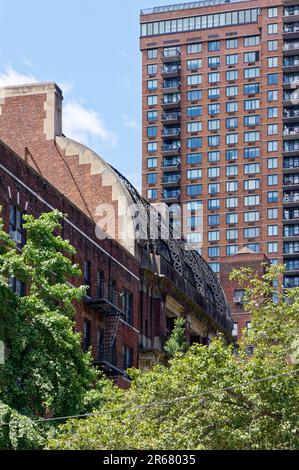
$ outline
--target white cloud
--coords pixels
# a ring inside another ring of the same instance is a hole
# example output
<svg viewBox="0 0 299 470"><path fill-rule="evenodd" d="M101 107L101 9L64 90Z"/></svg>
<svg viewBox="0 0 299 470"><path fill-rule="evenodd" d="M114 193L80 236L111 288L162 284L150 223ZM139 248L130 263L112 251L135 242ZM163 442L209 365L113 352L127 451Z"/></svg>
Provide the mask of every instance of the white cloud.
<svg viewBox="0 0 299 470"><path fill-rule="evenodd" d="M85 108L82 102L78 100L70 100L65 102L63 109L63 131L66 135L87 145L96 145L99 140L115 148L117 145L117 137L115 133L107 129L107 125L102 117L99 113L93 110ZM26 74L19 73L11 66L7 64L0 73L0 88L4 87L30 84L39 82L40 80L30 73ZM71 91L73 87L72 83L62 82L59 85L65 95Z"/></svg>
<svg viewBox="0 0 299 470"><path fill-rule="evenodd" d="M105 142L114 148L117 146L117 138L114 132L108 130L104 119L95 110L86 109L80 101L73 100L66 103L64 107L63 122L63 130L66 135L74 139L87 144L94 143L98 140Z"/></svg>
<svg viewBox="0 0 299 470"><path fill-rule="evenodd" d="M137 129L141 128L137 120L134 119L129 117L126 115L124 115L123 118L123 123L126 128Z"/></svg>
<svg viewBox="0 0 299 470"><path fill-rule="evenodd" d="M0 87L2 87L27 84L35 83L38 81L34 75L30 74L22 74L16 71L12 66L8 65L4 67L3 66L3 71L0 75Z"/></svg>

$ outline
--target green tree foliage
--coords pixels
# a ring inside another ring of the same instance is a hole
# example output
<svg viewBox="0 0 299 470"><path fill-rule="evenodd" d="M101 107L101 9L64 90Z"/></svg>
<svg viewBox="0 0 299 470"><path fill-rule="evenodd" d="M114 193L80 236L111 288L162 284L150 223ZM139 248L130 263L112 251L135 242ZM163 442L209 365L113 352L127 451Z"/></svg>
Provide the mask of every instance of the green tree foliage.
<svg viewBox="0 0 299 470"><path fill-rule="evenodd" d="M178 318L175 322L175 326L171 335L165 346L165 350L169 357L174 357L179 354L186 352L188 348L188 344L186 340L185 330L186 322L184 318Z"/></svg>
<svg viewBox="0 0 299 470"><path fill-rule="evenodd" d="M74 333L74 302L81 300L85 292L85 287L75 287L69 283L80 276L80 268L71 261L75 251L69 243L58 235L62 214L58 212L43 214L39 219L26 215L24 227L27 234L27 241L21 252L14 247L0 226L0 339L4 342L6 349L5 365L0 366L0 401L14 410L29 417L48 417L75 414L84 410L86 395L92 388L97 378L97 373L91 364L91 356L82 352L80 335ZM24 298L16 296L9 287L9 278L15 278L25 283L27 287L27 294Z"/></svg>
<svg viewBox="0 0 299 470"><path fill-rule="evenodd" d="M143 374L139 371L129 371L134 383L128 391L110 390L110 398L93 417L83 420L71 420L60 428L58 435L49 440L48 449L151 449L170 450L181 449L218 450L299 449L298 422L299 401L298 378L299 289L294 289L285 293L272 287L274 281L282 272L282 268L270 267L261 281L248 268L233 274L232 278L247 286L246 309L253 314L252 329L246 333L239 347L227 346L221 338L215 339L209 347L195 345L184 355L176 355L167 367L160 365L150 372ZM248 354L248 346L254 347L254 354Z"/></svg>

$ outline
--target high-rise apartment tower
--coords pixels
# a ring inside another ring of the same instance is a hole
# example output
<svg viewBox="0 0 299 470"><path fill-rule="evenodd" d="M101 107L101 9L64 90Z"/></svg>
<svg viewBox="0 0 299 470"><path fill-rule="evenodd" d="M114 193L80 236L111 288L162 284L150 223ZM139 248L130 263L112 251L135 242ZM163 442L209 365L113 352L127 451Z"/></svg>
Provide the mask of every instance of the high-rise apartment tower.
<svg viewBox="0 0 299 470"><path fill-rule="evenodd" d="M143 58L143 193L153 203L164 202L170 206L175 204L172 217L176 224L175 209L182 208L182 225L188 241L203 254L215 271L219 272L222 258L233 255L245 248L264 254L274 263L286 262L285 287L299 286L299 94L296 90L299 86L299 0L206 0L154 8L141 11L141 47Z"/></svg>

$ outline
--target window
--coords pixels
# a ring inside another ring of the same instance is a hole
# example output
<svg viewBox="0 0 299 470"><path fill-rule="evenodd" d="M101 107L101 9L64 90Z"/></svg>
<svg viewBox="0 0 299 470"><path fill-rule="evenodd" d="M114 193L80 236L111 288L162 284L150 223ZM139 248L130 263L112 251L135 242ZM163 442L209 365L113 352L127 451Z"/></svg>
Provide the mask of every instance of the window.
<svg viewBox="0 0 299 470"><path fill-rule="evenodd" d="M277 135L278 133L278 125L276 124L272 124L268 125L267 131L268 135Z"/></svg>
<svg viewBox="0 0 299 470"><path fill-rule="evenodd" d="M252 244L247 244L246 247L250 249L250 250L256 252L254 253L259 253L260 251L260 247L259 243L250 243Z"/></svg>
<svg viewBox="0 0 299 470"><path fill-rule="evenodd" d="M202 123L197 121L193 122L191 122L187 123L187 132L200 132L202 129Z"/></svg>
<svg viewBox="0 0 299 470"><path fill-rule="evenodd" d="M268 118L277 118L278 116L278 108L276 107L269 107L267 111Z"/></svg>
<svg viewBox="0 0 299 470"><path fill-rule="evenodd" d="M211 151L213 152L208 152L208 162L210 163L214 163L219 161L220 159L220 152L218 151Z"/></svg>
<svg viewBox="0 0 299 470"><path fill-rule="evenodd" d="M208 185L208 194L213 195L215 195L219 193L220 191L220 184L218 183L213 183Z"/></svg>
<svg viewBox="0 0 299 470"><path fill-rule="evenodd" d="M272 41L268 41L268 50L269 52L274 51L276 51L278 48L278 41L276 40L270 40Z"/></svg>
<svg viewBox="0 0 299 470"><path fill-rule="evenodd" d="M150 173L148 174L147 175L147 184L150 185L156 185L157 183L157 173Z"/></svg>
<svg viewBox="0 0 299 470"><path fill-rule="evenodd" d="M19 297L24 297L26 294L26 286L23 282L18 279L14 277L10 277L8 280L8 283L11 290Z"/></svg>
<svg viewBox="0 0 299 470"><path fill-rule="evenodd" d="M229 197L231 198L226 198L226 208L229 209L234 209L238 207L238 198L237 198Z"/></svg>
<svg viewBox="0 0 299 470"><path fill-rule="evenodd" d="M259 237L260 233L260 232L259 228L245 228L244 231L244 238L251 239L251 238L255 238Z"/></svg>
<svg viewBox="0 0 299 470"><path fill-rule="evenodd" d="M210 242L219 241L220 239L220 232L218 231L209 231L208 234L208 241Z"/></svg>
<svg viewBox="0 0 299 470"><path fill-rule="evenodd" d="M202 139L200 138L191 138L187 139L187 147L188 149L201 148L202 146Z"/></svg>
<svg viewBox="0 0 299 470"><path fill-rule="evenodd" d="M208 81L211 85L211 83L216 83L220 81L220 73L218 72L212 72L214 73L209 73L208 76Z"/></svg>
<svg viewBox="0 0 299 470"><path fill-rule="evenodd" d="M208 178L218 178L220 175L220 168L218 167L212 167L214 168L209 168L208 171Z"/></svg>
<svg viewBox="0 0 299 470"><path fill-rule="evenodd" d="M209 216L208 217L208 225L212 226L216 226L220 224L220 215L211 215Z"/></svg>
<svg viewBox="0 0 299 470"><path fill-rule="evenodd" d="M238 182L236 181L231 181L226 183L226 192L228 193L237 192L238 190Z"/></svg>
<svg viewBox="0 0 299 470"><path fill-rule="evenodd" d="M230 39L226 40L226 49L234 49L238 48L238 40L237 38L235 39Z"/></svg>
<svg viewBox="0 0 299 470"><path fill-rule="evenodd" d="M191 75L187 76L187 85L190 86L198 85L202 83L202 76L197 74L198 75L194 74L196 75Z"/></svg>
<svg viewBox="0 0 299 470"><path fill-rule="evenodd" d="M201 164L202 162L202 154L198 153L194 153L192 154L188 154L186 158L187 160L187 164L190 165Z"/></svg>
<svg viewBox="0 0 299 470"><path fill-rule="evenodd" d="M258 163L251 163L253 164L248 164L244 165L244 173L245 175L250 174L255 174L260 172L260 164Z"/></svg>
<svg viewBox="0 0 299 470"><path fill-rule="evenodd" d="M268 199L268 203L277 203L278 201L278 192L276 191L271 191L273 192L268 192L267 199Z"/></svg>
<svg viewBox="0 0 299 470"><path fill-rule="evenodd" d="M234 213L230 213L232 214L227 214L226 217L226 223L229 225L236 225L238 222L238 214Z"/></svg>
<svg viewBox="0 0 299 470"><path fill-rule="evenodd" d="M147 118L148 122L157 122L158 118L158 112L156 111L148 111L147 114Z"/></svg>
<svg viewBox="0 0 299 470"><path fill-rule="evenodd" d="M245 111L254 110L260 109L260 100L258 99L249 99L244 101L244 109Z"/></svg>
<svg viewBox="0 0 299 470"><path fill-rule="evenodd" d="M209 52L218 51L220 50L220 41L209 41L208 44L208 50Z"/></svg>
<svg viewBox="0 0 299 470"><path fill-rule="evenodd" d="M260 124L260 115L252 115L250 116L245 116L244 119L244 126L251 127L252 127L256 126Z"/></svg>
<svg viewBox="0 0 299 470"><path fill-rule="evenodd" d="M187 196L193 197L194 196L198 196L202 194L202 185L188 185L187 188Z"/></svg>
<svg viewBox="0 0 299 470"><path fill-rule="evenodd" d="M158 195L158 190L156 189L149 189L147 192L147 198L150 200L157 199Z"/></svg>
<svg viewBox="0 0 299 470"><path fill-rule="evenodd" d="M278 184L278 175L276 174L272 174L274 175L269 175L267 176L268 186L273 186Z"/></svg>
<svg viewBox="0 0 299 470"><path fill-rule="evenodd" d="M253 206L258 206L260 203L260 197L257 195L253 196L246 196L244 199L244 204L246 207Z"/></svg>
<svg viewBox="0 0 299 470"><path fill-rule="evenodd" d="M208 139L208 146L210 147L219 146L220 144L220 136L209 136Z"/></svg>
<svg viewBox="0 0 299 470"><path fill-rule="evenodd" d="M231 150L226 150L226 160L229 161L233 161L238 159L238 150L236 149L229 149Z"/></svg>
<svg viewBox="0 0 299 470"><path fill-rule="evenodd" d="M276 7L272 7L268 8L268 18L270 18L277 17L278 15L278 8Z"/></svg>
<svg viewBox="0 0 299 470"><path fill-rule="evenodd" d="M229 81L236 81L238 78L238 71L236 70L231 70L226 72L226 80Z"/></svg>
<svg viewBox="0 0 299 470"><path fill-rule="evenodd" d="M149 153L153 153L157 152L157 142L148 142L147 147L147 152Z"/></svg>
<svg viewBox="0 0 299 470"><path fill-rule="evenodd" d="M269 243L268 244L268 253L270 254L279 252L278 251L278 242L271 242Z"/></svg>
<svg viewBox="0 0 299 470"><path fill-rule="evenodd" d="M200 169L195 169L191 170L187 170L187 178L188 180L201 179L202 177L202 170Z"/></svg>
<svg viewBox="0 0 299 470"><path fill-rule="evenodd" d="M260 220L260 213L256 211L252 212L245 212L244 215L244 222L247 223L259 222Z"/></svg>
<svg viewBox="0 0 299 470"><path fill-rule="evenodd" d="M260 70L257 66L257 68L250 68L244 69L244 78L247 79L258 78L260 75Z"/></svg>
<svg viewBox="0 0 299 470"><path fill-rule="evenodd" d="M156 157L154 158L148 158L147 161L147 168L150 169L157 168L157 159Z"/></svg>
<svg viewBox="0 0 299 470"><path fill-rule="evenodd" d="M260 88L259 84L253 83L255 84L248 84L244 85L244 94L247 95L253 95L259 93L260 89Z"/></svg>
<svg viewBox="0 0 299 470"><path fill-rule="evenodd" d="M278 150L278 141L268 141L267 148L268 146L268 152L277 152Z"/></svg>
<svg viewBox="0 0 299 470"><path fill-rule="evenodd" d="M148 65L147 68L147 74L150 75L156 75L158 70L158 68L157 64L152 64L154 65Z"/></svg>
<svg viewBox="0 0 299 470"><path fill-rule="evenodd" d="M237 144L238 142L238 134L234 133L232 134L227 134L226 137L226 144L229 145Z"/></svg>
<svg viewBox="0 0 299 470"><path fill-rule="evenodd" d="M238 94L238 86L229 86L227 87L226 88L226 96L229 97L237 96Z"/></svg>
<svg viewBox="0 0 299 470"><path fill-rule="evenodd" d="M268 102L270 102L277 101L278 99L278 90L271 90L273 91L268 91Z"/></svg>
<svg viewBox="0 0 299 470"><path fill-rule="evenodd" d="M238 245L228 245L226 248L226 255L229 256L234 256L238 251Z"/></svg>
<svg viewBox="0 0 299 470"><path fill-rule="evenodd" d="M90 349L91 345L91 323L89 320L85 319L84 321L83 328L83 351L86 352Z"/></svg>
<svg viewBox="0 0 299 470"><path fill-rule="evenodd" d="M156 106L158 102L158 98L157 95L152 95L147 97L147 105L150 106Z"/></svg>
<svg viewBox="0 0 299 470"><path fill-rule="evenodd" d="M226 65L228 66L233 65L237 65L238 61L238 54L230 54L226 56Z"/></svg>
<svg viewBox="0 0 299 470"><path fill-rule="evenodd" d="M196 70L200 68L201 68L202 64L202 60L200 59L192 59L187 61L187 70Z"/></svg>
<svg viewBox="0 0 299 470"><path fill-rule="evenodd" d="M216 104L209 104L208 107L208 114L211 115L219 114L220 112L220 104L218 103Z"/></svg>
<svg viewBox="0 0 299 470"><path fill-rule="evenodd" d="M274 209L268 209L268 220L273 220L278 219L278 209L276 208L272 208Z"/></svg>
<svg viewBox="0 0 299 470"><path fill-rule="evenodd" d="M197 101L202 99L202 92L199 90L192 90L187 92L187 101Z"/></svg>
<svg viewBox="0 0 299 470"><path fill-rule="evenodd" d="M147 129L147 137L156 137L158 133L158 127L156 126L148 126Z"/></svg>
<svg viewBox="0 0 299 470"><path fill-rule="evenodd" d="M248 36L244 38L244 47L247 47L256 46L260 44L260 36Z"/></svg>
<svg viewBox="0 0 299 470"><path fill-rule="evenodd" d="M197 117L202 115L202 107L200 106L190 106L192 107L187 107L187 117Z"/></svg>
<svg viewBox="0 0 299 470"><path fill-rule="evenodd" d="M226 167L226 176L230 177L231 176L237 176L238 174L238 166L236 165L230 165Z"/></svg>
<svg viewBox="0 0 299 470"><path fill-rule="evenodd" d="M274 74L268 74L267 79L268 85L277 85L278 83L278 74L276 73L272 73Z"/></svg>
<svg viewBox="0 0 299 470"><path fill-rule="evenodd" d="M238 112L238 102L227 102L226 105L226 112L229 113L233 113Z"/></svg>
<svg viewBox="0 0 299 470"><path fill-rule="evenodd" d="M272 158L269 158L268 161L268 169L277 169L278 167L278 158L276 157Z"/></svg>
<svg viewBox="0 0 299 470"><path fill-rule="evenodd" d="M268 28L267 26L268 31L268 35L273 35L278 33L278 24L276 23L271 23L273 24L268 24Z"/></svg>
<svg viewBox="0 0 299 470"><path fill-rule="evenodd" d="M216 57L209 57L208 60L208 67L212 68L219 67L220 65L220 57L218 56L214 56Z"/></svg>
<svg viewBox="0 0 299 470"><path fill-rule="evenodd" d="M261 133L252 131L250 132L245 132L244 135L244 141L245 143L256 142L260 140L260 134Z"/></svg>
<svg viewBox="0 0 299 470"><path fill-rule="evenodd" d="M133 349L132 349L128 347L124 347L123 350L123 356L124 360L123 364L123 368L126 372L127 369L131 369L133 366Z"/></svg>
<svg viewBox="0 0 299 470"><path fill-rule="evenodd" d="M277 68L278 66L278 57L269 57L268 60L268 68Z"/></svg>
<svg viewBox="0 0 299 470"><path fill-rule="evenodd" d="M217 130L220 129L220 121L219 119L215 119L213 120L209 120L208 123L208 127L209 131Z"/></svg>
<svg viewBox="0 0 299 470"><path fill-rule="evenodd" d="M10 211L9 230L10 238L15 241L18 248L22 248L24 244L25 240L25 236L23 226L23 213L15 206L10 206Z"/></svg>
<svg viewBox="0 0 299 470"><path fill-rule="evenodd" d="M212 199L208 200L208 209L211 210L216 210L220 209L220 200L218 199Z"/></svg>
<svg viewBox="0 0 299 470"><path fill-rule="evenodd" d="M147 52L147 59L149 60L153 59L157 59L158 55L158 50L156 49L149 49Z"/></svg>
<svg viewBox="0 0 299 470"><path fill-rule="evenodd" d="M238 238L238 229L230 229L226 231L226 238L228 241L233 240L237 240Z"/></svg>
<svg viewBox="0 0 299 470"><path fill-rule="evenodd" d="M256 158L260 156L260 148L258 147L249 147L244 149L244 158L249 159Z"/></svg>
<svg viewBox="0 0 299 470"><path fill-rule="evenodd" d="M269 226L268 227L268 234L269 238L271 236L278 236L278 225L271 225Z"/></svg>
<svg viewBox="0 0 299 470"><path fill-rule="evenodd" d="M133 319L133 307L134 303L133 294L130 292L126 290L124 290L123 293L123 310L125 314L125 318L124 319L128 324L132 325Z"/></svg>
<svg viewBox="0 0 299 470"><path fill-rule="evenodd" d="M220 97L220 88L209 88L208 91L208 95L209 99L216 99Z"/></svg>
<svg viewBox="0 0 299 470"><path fill-rule="evenodd" d="M147 83L147 88L149 91L152 90L156 90L158 87L158 81L156 80L148 80Z"/></svg>
<svg viewBox="0 0 299 470"><path fill-rule="evenodd" d="M244 63L250 63L259 61L259 52L257 51L253 51L255 52L248 52L244 54Z"/></svg>
<svg viewBox="0 0 299 470"><path fill-rule="evenodd" d="M234 129L238 127L238 118L227 118L226 121L226 128L229 129Z"/></svg>
<svg viewBox="0 0 299 470"><path fill-rule="evenodd" d="M187 54L196 54L201 52L202 50L202 45L199 43L192 43L194 44L189 44L187 47Z"/></svg>
<svg viewBox="0 0 299 470"><path fill-rule="evenodd" d="M250 191L259 189L260 187L260 181L259 179L255 179L253 180L245 180L244 183L244 190Z"/></svg>
<svg viewBox="0 0 299 470"><path fill-rule="evenodd" d="M208 250L208 254L209 258L215 258L220 256L220 248L218 247L210 247Z"/></svg>
<svg viewBox="0 0 299 470"><path fill-rule="evenodd" d="M84 264L83 270L84 278L83 284L87 287L86 292L86 296L90 298L91 296L91 262L89 261L85 261Z"/></svg>
<svg viewBox="0 0 299 470"><path fill-rule="evenodd" d="M220 263L209 263L210 268L214 271L214 273L218 274L220 271Z"/></svg>

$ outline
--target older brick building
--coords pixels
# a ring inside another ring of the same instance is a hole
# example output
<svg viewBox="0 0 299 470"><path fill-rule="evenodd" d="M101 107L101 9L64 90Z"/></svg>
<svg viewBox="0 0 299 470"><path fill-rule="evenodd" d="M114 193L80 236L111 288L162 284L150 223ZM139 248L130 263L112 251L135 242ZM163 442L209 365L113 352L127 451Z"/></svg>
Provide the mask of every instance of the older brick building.
<svg viewBox="0 0 299 470"><path fill-rule="evenodd" d="M128 181L98 155L83 145L64 136L62 132L62 92L53 82L35 85L5 88L1 90L0 114L0 201L6 226L17 243L25 236L22 229L21 216L25 211L37 216L43 212L58 208L66 215L63 225L63 235L78 250L74 260L80 264L84 276L82 280L89 288L85 300L77 306L76 322L78 331L82 332L83 347L87 350L91 346L96 364L123 384L128 380L125 371L130 366L150 367L163 356L163 346L173 326L175 317L183 316L187 321L187 336L191 342L208 343L211 338L221 330L230 342L233 325L226 299L214 273L198 254L186 249L185 242L177 239L159 214L137 192ZM16 287L22 294L20 286Z"/></svg>

